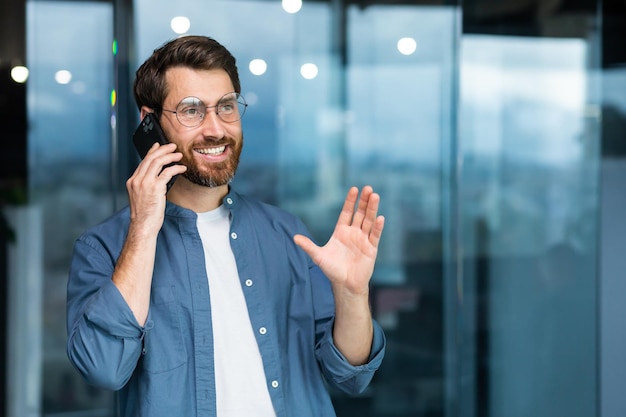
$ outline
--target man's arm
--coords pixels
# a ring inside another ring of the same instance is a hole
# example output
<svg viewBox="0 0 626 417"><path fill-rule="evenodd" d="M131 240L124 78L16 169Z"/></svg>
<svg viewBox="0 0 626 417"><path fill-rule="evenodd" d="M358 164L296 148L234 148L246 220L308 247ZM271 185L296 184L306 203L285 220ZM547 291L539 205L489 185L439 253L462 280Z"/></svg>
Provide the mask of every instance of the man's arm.
<svg viewBox="0 0 626 417"><path fill-rule="evenodd" d="M349 190L333 234L325 246L319 247L308 238L302 235L294 235L294 242L304 250L326 275L331 283L335 300L335 322L333 330L333 338L336 347L352 365L360 365L367 362L371 351L373 332L372 318L369 303L369 283L373 272L379 244L384 226L384 217L377 214L380 198L369 185L362 189L361 196L357 204L359 191L355 186Z"/></svg>
<svg viewBox="0 0 626 417"><path fill-rule="evenodd" d="M130 201L130 225L122 248L117 259L113 258L115 251L110 253L109 248L102 246L104 236L88 235L78 240L75 246L70 269L67 294L68 357L90 384L115 390L121 388L131 376L141 352L146 321L148 316L151 286L156 249L156 240L164 218L166 184L172 173L186 169L181 165L169 168L168 174L158 178L162 164L180 159L181 155L173 152L172 144L170 148L154 146L127 183Z"/></svg>
<svg viewBox="0 0 626 417"><path fill-rule="evenodd" d="M179 161L182 157L181 153L173 153L176 145L170 144L160 146L156 143L148 152L146 156L126 183L129 197L130 215L130 223L127 238L113 273L112 280L133 312L138 323L143 326L147 318L149 308L150 294L158 234L163 224L166 201L166 184L174 175L182 173L186 170L185 166L178 164L163 170L163 166L170 163Z"/></svg>
<svg viewBox="0 0 626 417"><path fill-rule="evenodd" d="M120 389L131 377L141 353L143 329L137 322L132 312L111 279L114 269L114 259L109 249L115 250L115 242L112 247L103 246L102 236L87 235L80 238L75 244L69 274L67 290L67 354L73 365L90 384L113 390Z"/></svg>

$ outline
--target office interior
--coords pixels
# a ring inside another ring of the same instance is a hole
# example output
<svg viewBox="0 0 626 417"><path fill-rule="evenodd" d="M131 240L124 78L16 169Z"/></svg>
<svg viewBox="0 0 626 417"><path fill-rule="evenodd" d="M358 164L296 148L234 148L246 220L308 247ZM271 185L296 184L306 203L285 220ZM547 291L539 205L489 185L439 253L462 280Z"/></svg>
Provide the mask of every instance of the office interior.
<svg viewBox="0 0 626 417"><path fill-rule="evenodd" d="M135 70L154 48L179 35L200 34L215 37L237 56L243 95L249 104L243 123L245 146L233 188L298 214L321 243L330 236L348 186L370 184L380 193L386 225L371 286L372 313L387 333L387 352L382 366L367 390L355 398L331 392L338 417L612 417L625 415L626 341L625 316L626 226L626 5L623 1L585 0L350 1L346 0L119 0L99 1L14 0L0 3L1 236L0 325L0 416L97 417L116 416L116 394L86 385L66 358L65 289L73 243L80 233L127 204L125 182L139 161L130 139L140 117L130 92Z"/></svg>

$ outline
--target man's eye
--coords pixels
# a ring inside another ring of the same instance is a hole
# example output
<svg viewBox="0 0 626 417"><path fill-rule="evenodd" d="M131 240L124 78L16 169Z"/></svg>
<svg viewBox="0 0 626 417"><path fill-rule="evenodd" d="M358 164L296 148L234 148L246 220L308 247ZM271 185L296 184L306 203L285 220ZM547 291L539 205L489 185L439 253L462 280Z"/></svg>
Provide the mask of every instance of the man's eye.
<svg viewBox="0 0 626 417"><path fill-rule="evenodd" d="M182 114L188 117L193 117L198 115L199 113L200 115L200 109L196 107L185 107L187 108L183 108L181 111Z"/></svg>
<svg viewBox="0 0 626 417"><path fill-rule="evenodd" d="M219 106L219 112L222 113L228 113L233 111L234 109L234 104L229 102L230 103L224 103Z"/></svg>

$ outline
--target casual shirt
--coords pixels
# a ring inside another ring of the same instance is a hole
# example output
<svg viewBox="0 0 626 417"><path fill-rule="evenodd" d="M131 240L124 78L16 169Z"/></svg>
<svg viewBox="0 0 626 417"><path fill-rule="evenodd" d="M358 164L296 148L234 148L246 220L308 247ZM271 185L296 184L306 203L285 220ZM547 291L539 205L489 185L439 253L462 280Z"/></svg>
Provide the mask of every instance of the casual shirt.
<svg viewBox="0 0 626 417"><path fill-rule="evenodd" d="M158 236L148 318L144 327L140 326L111 278L126 238L130 220L128 207L86 232L76 241L69 274L67 298L68 357L89 384L113 390L119 390L121 415L127 417L216 416L215 379L213 369L213 340L210 295L202 242L197 229L197 214L168 201L163 225ZM384 356L385 338L380 326L374 321L374 335L369 362L358 366L351 366L333 344L334 302L329 281L307 255L293 243L293 234L309 235L303 224L295 217L280 209L242 196L231 190L222 202L231 212L230 240L256 341L261 355L268 389L277 417L330 417L335 415L325 382L349 394L358 394L366 388ZM242 388L240 401L245 401L246 393Z"/></svg>
<svg viewBox="0 0 626 417"><path fill-rule="evenodd" d="M209 291L211 307L214 359L213 366L215 381L216 403L217 415L221 417L276 417L267 385L260 352L256 340L255 331L252 327L235 260L230 245L230 212L224 204L208 212L198 213L198 230L203 244L206 269L209 281ZM242 392L245 392L245 401L241 401Z"/></svg>

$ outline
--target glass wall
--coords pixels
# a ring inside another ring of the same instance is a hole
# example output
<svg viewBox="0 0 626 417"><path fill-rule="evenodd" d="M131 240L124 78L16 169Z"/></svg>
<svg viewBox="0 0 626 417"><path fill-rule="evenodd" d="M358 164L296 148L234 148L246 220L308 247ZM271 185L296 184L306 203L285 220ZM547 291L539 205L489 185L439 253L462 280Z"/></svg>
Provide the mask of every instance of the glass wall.
<svg viewBox="0 0 626 417"><path fill-rule="evenodd" d="M40 395L40 403L18 408L20 415L29 415L35 411L48 415L89 409L92 416L109 414L112 407L112 394L86 386L67 360L66 349L65 307L67 274L74 241L84 229L99 222L112 212L113 204L111 177L111 93L114 87L112 48L112 4L100 2L75 2L37 1L27 3L27 61L31 69L28 84L28 128L29 198L38 221L28 225L30 232L41 239L42 248L40 285L43 296L42 306L29 305L29 309L36 309L43 319L41 329L27 326L27 332L43 331L40 374L36 381L30 381L31 390ZM26 356L24 366L38 362ZM28 255L23 262L31 263L36 260ZM14 373L22 372L18 366ZM27 316L23 325L30 322ZM40 230L32 231L39 224Z"/></svg>
<svg viewBox="0 0 626 417"><path fill-rule="evenodd" d="M460 246L467 264L463 271L464 294L471 299L472 316L465 314L461 319L472 324L465 332L475 356L469 385L473 387L473 416L599 416L598 328L599 284L598 237L601 121L600 35L597 4L581 2L574 10L565 6L503 4L499 15L496 8L466 11L460 57L459 150L463 160L459 192Z"/></svg>
<svg viewBox="0 0 626 417"><path fill-rule="evenodd" d="M511 2L402 2L304 2L297 13L285 11L290 2L251 0L172 1L138 0L110 2L31 1L28 5L28 61L31 72L28 87L30 192L41 225L43 302L41 327L32 329L42 335L41 366L32 382L43 415L115 416L114 394L85 386L65 356L65 286L73 242L77 235L124 204L124 182L137 163L130 137L139 118L128 89L136 68L156 47L176 36L171 19L185 16L191 25L181 33L213 35L238 58L243 94L250 105L243 120L245 145L234 188L300 215L318 241L325 242L331 234L348 186L371 184L381 195L386 224L372 285L372 309L389 338L385 361L367 391L354 399L333 391L338 417L508 417L599 416L598 325L598 228L603 100L601 85L599 19L594 7L573 12L539 5L530 18ZM612 93L612 106L624 109L623 95ZM612 80L623 86L623 72L615 71ZM254 66L262 59L264 70Z"/></svg>
<svg viewBox="0 0 626 417"><path fill-rule="evenodd" d="M467 258L473 260L464 274L465 292L478 295L476 310L477 390L479 415L500 416L594 416L596 411L597 231L598 200L599 118L598 86L592 69L595 44L581 39L560 39L476 36L464 37L461 64L461 133L463 160L461 194L462 242Z"/></svg>

